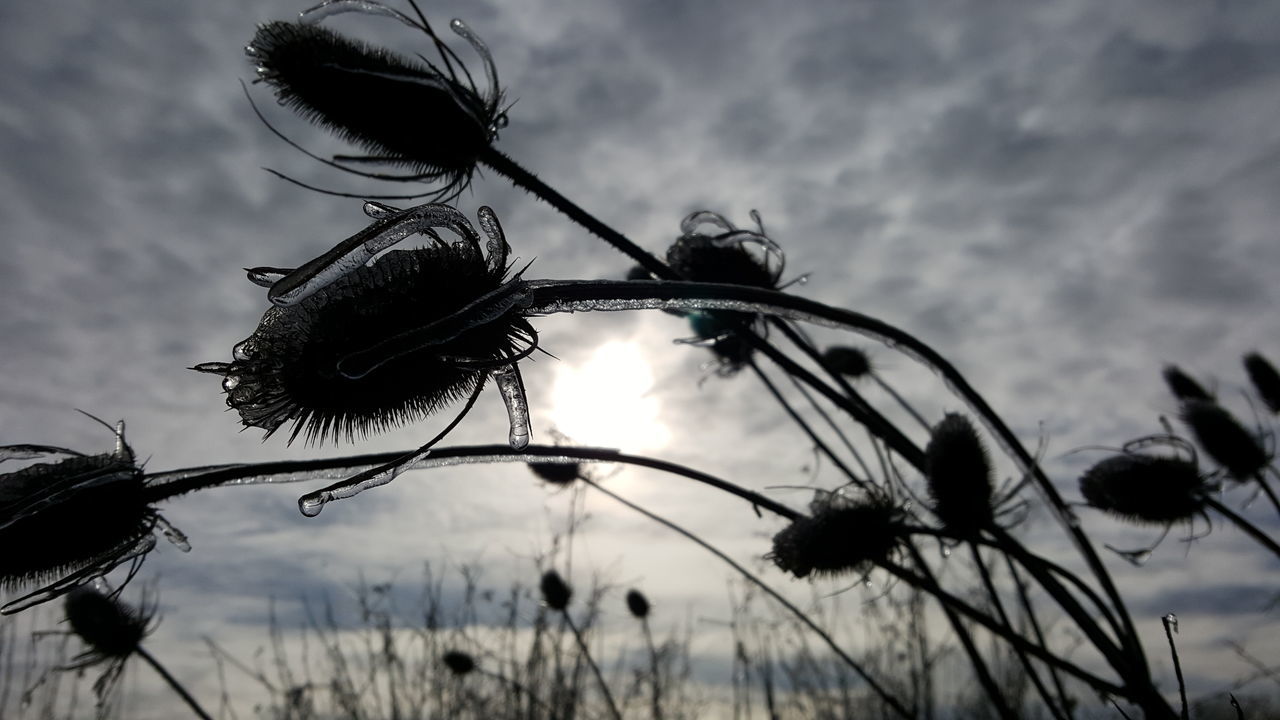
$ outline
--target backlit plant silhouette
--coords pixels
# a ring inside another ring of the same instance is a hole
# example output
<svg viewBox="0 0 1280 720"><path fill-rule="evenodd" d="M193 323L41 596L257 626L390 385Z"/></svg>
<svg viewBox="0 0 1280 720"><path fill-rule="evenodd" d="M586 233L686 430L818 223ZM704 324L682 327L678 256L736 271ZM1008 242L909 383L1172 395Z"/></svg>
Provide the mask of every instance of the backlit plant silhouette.
<svg viewBox="0 0 1280 720"><path fill-rule="evenodd" d="M481 57L487 82L484 90L411 0L411 14L371 0L328 0L292 21L261 25L246 48L249 58L281 104L370 154L315 159L359 177L428 184L422 198L449 202L470 185L479 165L491 168L600 237L638 264L628 280L530 279L509 257L524 240L514 230L509 241L494 210L482 206L475 221L442 201L401 208L367 200L368 224L317 257L298 260L296 267L254 266L248 279L267 290L268 306L255 330L230 348L231 360L200 363L192 369L217 376L242 425L314 441L351 441L405 423L427 423L456 404L462 407L428 441L409 451L311 461L224 465L146 474L117 430L117 452L93 457L42 446L7 446L1 459L67 455L0 477L0 535L50 548L11 561L2 579L11 586L52 581L19 603L46 601L149 551L154 528L168 529L153 506L193 491L244 483L338 479L299 498L304 515L413 471L479 462L526 464L557 488L572 485L621 503L722 560L751 588L778 605L797 629L818 638L878 716L933 717L934 697L926 690L905 691L889 670L844 649L824 618L791 602L774 586L819 577L857 583L875 577L911 593L917 618L925 602L945 620L951 642L993 716L1073 718L1081 706L1135 708L1151 719L1179 717L1143 647L1155 618L1135 618L1074 508L1019 437L945 356L909 332L869 315L800 298L783 282L784 254L753 212L754 230L705 209L686 216L664 262L543 183L494 147L509 111L489 47L461 20L449 25ZM816 488L805 510L687 466L610 449L534 444L529 405L539 403L539 388L526 392L519 364L541 350L536 320L551 313L663 310L684 315L728 383L758 382L842 477L838 487ZM1168 432L1133 441L1085 471L1078 486L1086 504L1126 521L1169 527L1217 514L1278 556L1276 541L1216 496L1224 485L1264 494L1280 513L1268 434L1248 429L1192 377L1172 366L1164 371L1190 436L1217 468L1203 468L1191 441ZM756 555L773 566L752 570L653 508L640 507L579 468L586 462L649 467L716 488L784 522ZM929 419L893 390L859 347L816 344L811 325L875 341L940 376L961 409ZM342 35L318 24L348 11L394 19L427 37L438 59L410 58ZM572 593L565 578L548 569L540 585L542 600L569 628L610 717L626 714L570 608ZM440 444L467 415L492 379L509 415L504 444L452 447ZM1070 567L1020 538L1018 525L1033 508L1051 519L1057 541L1075 553ZM1274 412L1280 406L1277 373L1259 353L1244 362L1261 402ZM116 506L115 523L67 540L54 532L102 502ZM628 594L628 609L642 622L653 663L652 716L662 715L647 597ZM459 688L483 667L471 654L453 648L439 656ZM871 377L911 421L895 423L854 386ZM1050 637L1050 625L1082 639L1078 654L1068 656ZM1013 465L1016 477L1000 485L992 447ZM365 171L375 164L408 169L405 175ZM804 402L824 424L811 423L793 405ZM1025 682L1018 692L1001 678L1012 671Z"/></svg>

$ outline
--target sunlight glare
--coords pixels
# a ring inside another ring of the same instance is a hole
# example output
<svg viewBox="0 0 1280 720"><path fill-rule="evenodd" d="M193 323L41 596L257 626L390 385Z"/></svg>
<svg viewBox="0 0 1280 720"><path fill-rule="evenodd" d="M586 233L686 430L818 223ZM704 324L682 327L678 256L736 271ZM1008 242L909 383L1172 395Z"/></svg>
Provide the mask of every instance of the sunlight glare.
<svg viewBox="0 0 1280 720"><path fill-rule="evenodd" d="M660 448L669 440L669 431L659 420L660 403L657 398L646 396L654 383L652 371L635 342L611 341L599 347L583 365L560 364L553 391L552 423L576 444L611 447L633 452Z"/></svg>

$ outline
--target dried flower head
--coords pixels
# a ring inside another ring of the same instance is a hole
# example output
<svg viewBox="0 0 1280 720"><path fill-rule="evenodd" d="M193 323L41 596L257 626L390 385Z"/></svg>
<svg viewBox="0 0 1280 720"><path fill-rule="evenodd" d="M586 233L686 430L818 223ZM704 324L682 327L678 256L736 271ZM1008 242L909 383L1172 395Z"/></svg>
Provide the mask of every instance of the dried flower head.
<svg viewBox="0 0 1280 720"><path fill-rule="evenodd" d="M777 290L785 264L784 256L780 248L766 235L758 213L752 212L758 231L739 229L721 215L707 210L689 214L681 223L682 234L667 251L667 263L682 279L699 282L725 283ZM741 369L750 359L753 347L739 336L735 330L738 324L745 323L762 335L766 328L751 314L725 311L717 312L696 311L687 314L696 337L686 342L709 347L719 360L719 374L730 375ZM753 246L759 248L758 252L747 250Z"/></svg>
<svg viewBox="0 0 1280 720"><path fill-rule="evenodd" d="M529 462L528 467L538 478L550 484L561 486L570 485L579 479L582 471L580 463L538 462Z"/></svg>
<svg viewBox="0 0 1280 720"><path fill-rule="evenodd" d="M470 654L456 650L451 650L444 653L442 657L442 661L451 672L458 676L466 675L475 670L476 666L474 659Z"/></svg>
<svg viewBox="0 0 1280 720"><path fill-rule="evenodd" d="M1258 439L1241 425L1230 412L1215 402L1200 400L1188 400L1183 403L1181 417L1205 453L1226 470L1235 479L1243 481L1249 479L1266 467L1271 458Z"/></svg>
<svg viewBox="0 0 1280 720"><path fill-rule="evenodd" d="M1162 374L1172 394L1181 401L1199 400L1204 401L1213 401L1213 396L1194 379L1175 365L1170 364L1165 367Z"/></svg>
<svg viewBox="0 0 1280 720"><path fill-rule="evenodd" d="M1273 365L1260 354L1255 351L1244 356L1243 361L1250 380L1262 401L1272 413L1280 413L1280 374Z"/></svg>
<svg viewBox="0 0 1280 720"><path fill-rule="evenodd" d="M991 461L978 433L967 417L956 413L948 413L933 429L931 438L926 450L926 482L933 501L933 509L945 529L959 536L971 536L993 522L993 486Z"/></svg>
<svg viewBox="0 0 1280 720"><path fill-rule="evenodd" d="M549 570L543 574L540 583L540 591L547 606L556 611L565 611L568 606L572 596L572 590L555 570Z"/></svg>
<svg viewBox="0 0 1280 720"><path fill-rule="evenodd" d="M146 480L124 435L124 422L115 425L116 445L112 452L88 456L69 449L45 446L21 445L0 447L0 461L65 456L54 462L40 462L0 476L0 546L12 549L0 558L0 587L10 590L34 583L49 583L3 607L6 614L55 598L91 578L103 575L126 561L143 556L154 546L153 531L160 525L176 544L185 547L185 540L161 518L145 497Z"/></svg>
<svg viewBox="0 0 1280 720"><path fill-rule="evenodd" d="M369 151L367 156L341 157L325 163L354 174L386 180L444 182L438 190L421 196L447 200L455 197L469 185L480 155L488 149L507 120L494 62L484 42L460 20L452 20L450 28L469 43L483 61L489 84L487 92L480 91L460 58L442 42L415 3L411 2L416 18L371 0L358 3L329 1L301 14L299 23L273 22L260 26L246 51L261 80L274 87L278 101L320 126ZM328 16L349 11L392 17L426 35L440 56L440 67L421 56L413 59L345 37L316 24ZM411 169L411 175L365 173L349 166L376 163Z"/></svg>
<svg viewBox="0 0 1280 720"><path fill-rule="evenodd" d="M815 504L813 514L794 521L773 538L773 550L768 556L778 567L798 578L804 578L813 573L824 575L864 574L887 559L905 538L905 517L899 508L881 498L870 498L854 502L833 496Z"/></svg>
<svg viewBox="0 0 1280 720"><path fill-rule="evenodd" d="M873 369L870 358L866 352L859 348L847 346L834 346L826 349L822 355L823 362L832 370L848 377L856 379L870 375Z"/></svg>
<svg viewBox="0 0 1280 720"><path fill-rule="evenodd" d="M81 586L69 591L65 601L65 613L72 630L86 645L86 650L76 657L70 669L80 669L95 665L104 665L103 672L93 685L101 713L106 715L113 694L126 662L134 653L139 652L141 642L153 629L154 606L135 609L127 606L114 597L87 586Z"/></svg>
<svg viewBox="0 0 1280 720"><path fill-rule="evenodd" d="M1137 453L1126 453L1107 458L1095 464L1082 475L1079 481L1081 493L1089 505L1128 521L1164 525L1192 518L1203 511L1205 495L1214 488L1201 475L1195 462L1185 458Z"/></svg>
<svg viewBox="0 0 1280 720"><path fill-rule="evenodd" d="M650 603L645 596L639 590L632 589L627 592L625 599L629 611L636 619L643 619L647 617L651 609Z"/></svg>
<svg viewBox="0 0 1280 720"><path fill-rule="evenodd" d="M253 334L234 347L232 363L203 363L193 369L222 376L227 405L238 411L245 426L264 428L268 437L286 423L293 422L290 442L304 432L308 441L352 439L426 417L452 403L472 395L486 376L505 369L515 373L515 363L536 348L536 331L515 309L442 342L385 353L378 362L357 368L351 357L450 315L503 285L507 278L507 246L491 210L481 209L481 226L490 234L487 258L481 247L481 238L463 214L445 205L430 204L404 210L368 202L365 209L375 222L324 255L294 271L252 270L251 279L271 287L272 305ZM416 232L432 239L428 246L405 250L390 250L374 258L368 246L386 247ZM448 243L434 228L449 229L462 240ZM523 404L522 383L513 384ZM513 413L513 447L517 430ZM508 399L508 386L498 385Z"/></svg>

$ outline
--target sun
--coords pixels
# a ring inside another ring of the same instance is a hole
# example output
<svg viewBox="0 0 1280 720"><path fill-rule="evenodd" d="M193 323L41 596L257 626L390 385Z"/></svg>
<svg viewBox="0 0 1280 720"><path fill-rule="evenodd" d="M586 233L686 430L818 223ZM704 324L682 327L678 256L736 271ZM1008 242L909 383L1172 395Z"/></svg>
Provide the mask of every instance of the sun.
<svg viewBox="0 0 1280 720"><path fill-rule="evenodd" d="M552 392L551 420L556 428L577 444L610 447L632 452L655 450L664 446L669 439L669 432L660 419L660 401L648 394L654 383L653 373L638 344L626 341L613 341L600 345L582 365L559 364Z"/></svg>

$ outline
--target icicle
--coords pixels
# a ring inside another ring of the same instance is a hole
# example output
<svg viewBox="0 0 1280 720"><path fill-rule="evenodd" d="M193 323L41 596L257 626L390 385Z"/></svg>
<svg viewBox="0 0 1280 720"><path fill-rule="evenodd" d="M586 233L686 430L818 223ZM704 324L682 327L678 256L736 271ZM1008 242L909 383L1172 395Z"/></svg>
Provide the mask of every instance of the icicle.
<svg viewBox="0 0 1280 720"><path fill-rule="evenodd" d="M514 363L490 372L501 394L509 416L509 443L512 449L521 450L528 446L531 436L530 420L526 394L518 367Z"/></svg>
<svg viewBox="0 0 1280 720"><path fill-rule="evenodd" d="M354 476L344 482L336 484L328 488L303 495L298 502L300 511L307 517L316 517L328 502L353 497L368 489L387 484L404 472L411 469L431 452L427 449L418 451L410 455L387 464L378 466Z"/></svg>
<svg viewBox="0 0 1280 720"><path fill-rule="evenodd" d="M161 516L157 514L155 518L156 525L161 531L168 541L184 553L190 551L191 547L187 537L183 532L174 526Z"/></svg>

